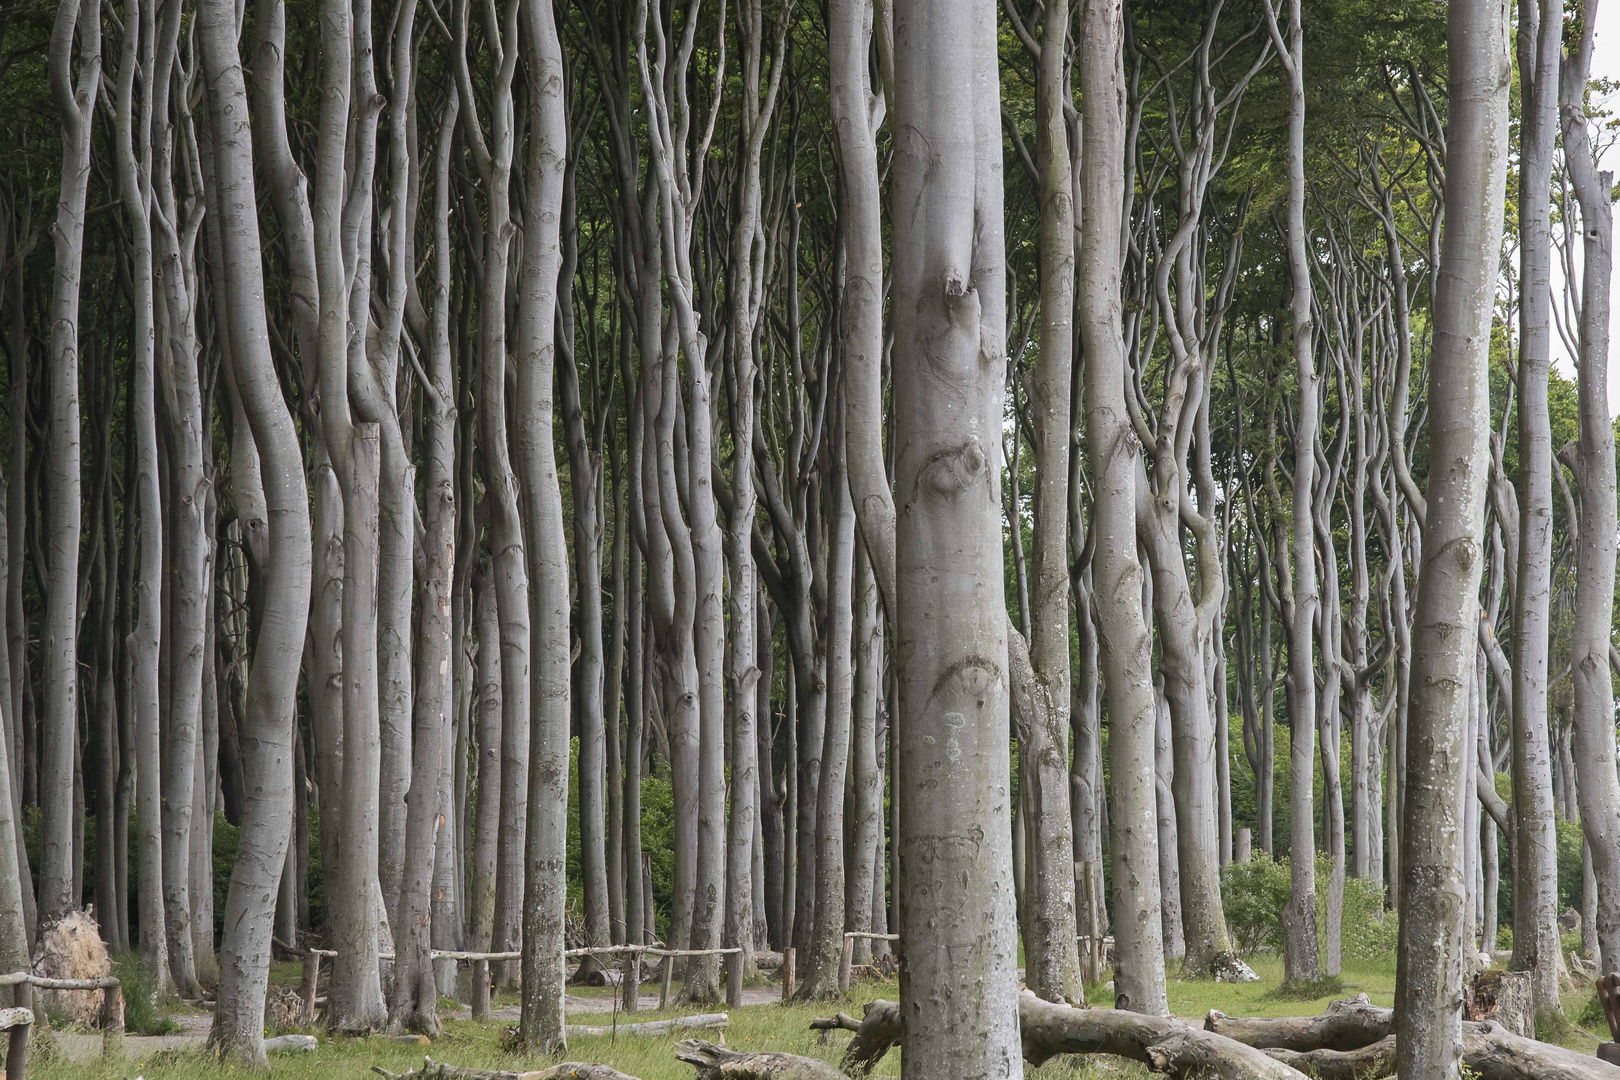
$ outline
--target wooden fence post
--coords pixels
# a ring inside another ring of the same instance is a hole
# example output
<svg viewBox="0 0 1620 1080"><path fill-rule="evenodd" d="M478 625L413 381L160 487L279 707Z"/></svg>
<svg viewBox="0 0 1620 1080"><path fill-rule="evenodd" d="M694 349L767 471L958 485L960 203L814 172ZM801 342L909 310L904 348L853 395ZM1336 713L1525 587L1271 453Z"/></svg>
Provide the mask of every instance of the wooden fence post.
<svg viewBox="0 0 1620 1080"><path fill-rule="evenodd" d="M783 974L782 991L782 998L784 1002L791 1000L795 993L795 951L793 947L784 948L782 970Z"/></svg>
<svg viewBox="0 0 1620 1080"><path fill-rule="evenodd" d="M104 990L104 999L102 1004L101 1023L103 1031L103 1057L114 1058L122 1055L124 1038L124 1002L121 986L116 983Z"/></svg>

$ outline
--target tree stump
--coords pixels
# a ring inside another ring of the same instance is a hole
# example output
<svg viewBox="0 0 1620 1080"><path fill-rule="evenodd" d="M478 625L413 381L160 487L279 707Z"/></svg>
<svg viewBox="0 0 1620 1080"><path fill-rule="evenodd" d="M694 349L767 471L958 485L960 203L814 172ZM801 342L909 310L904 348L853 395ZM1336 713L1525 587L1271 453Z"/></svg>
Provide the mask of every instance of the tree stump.
<svg viewBox="0 0 1620 1080"><path fill-rule="evenodd" d="M1493 1021L1511 1033L1527 1038L1534 1038L1534 1012L1531 993L1531 977L1528 972L1491 971L1478 972L1467 985L1464 998L1464 1018L1473 1021Z"/></svg>

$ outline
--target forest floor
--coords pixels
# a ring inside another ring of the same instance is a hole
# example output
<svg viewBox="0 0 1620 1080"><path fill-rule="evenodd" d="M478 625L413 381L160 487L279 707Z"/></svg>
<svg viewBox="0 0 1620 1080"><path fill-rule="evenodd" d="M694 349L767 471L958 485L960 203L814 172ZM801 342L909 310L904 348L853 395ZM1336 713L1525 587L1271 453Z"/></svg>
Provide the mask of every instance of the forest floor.
<svg viewBox="0 0 1620 1080"><path fill-rule="evenodd" d="M518 1019L514 996L498 996L491 1024L473 1024L464 1009L442 1013L446 1032L429 1047L398 1043L382 1037L362 1040L322 1038L317 1051L272 1057L272 1078L280 1080L368 1080L373 1064L400 1074L421 1063L424 1052L437 1060L483 1068L541 1067L547 1060L521 1058L500 1048L501 1034ZM202 1051L211 1017L197 1010L178 1007L170 1013L180 1032L158 1037L127 1036L123 1061L102 1060L100 1033L59 1029L55 1054L34 1060L28 1074L36 1080L212 1080L223 1075ZM1262 956L1250 960L1262 981L1248 985L1172 979L1168 990L1172 1013L1199 1024L1212 1008L1234 1015L1275 1016L1317 1014L1332 1000L1364 991L1377 1005L1393 1003L1394 965L1347 969L1339 984L1307 998L1278 993L1282 966L1277 958ZM778 986L762 985L746 989L744 1006L731 1012L725 1043L732 1048L781 1050L837 1062L849 1037L840 1031L825 1039L809 1029L810 1019L841 1009L859 1017L863 1003L874 998L895 999L899 989L893 980L856 985L848 1002L782 1005ZM679 1035L654 1037L594 1037L570 1039L569 1060L603 1062L642 1080L691 1080L692 1069L674 1060L673 1047ZM1148 1075L1139 1067L1113 1058L1068 1058L1025 1072L1033 1080L1127 1080ZM571 988L568 1009L571 1021L610 1026L614 994L606 989ZM635 1014L618 1013L619 1024L716 1010L678 1006L659 1012L656 995L642 998L646 1007ZM1591 1054L1599 1038L1593 1029L1572 1025L1558 1036L1563 1045ZM1582 1016L1592 992L1585 988L1565 994L1565 1011L1573 1020ZM899 1053L894 1051L874 1071L879 1076L899 1075ZM1111 995L1094 986L1089 993L1094 1005L1111 1005Z"/></svg>

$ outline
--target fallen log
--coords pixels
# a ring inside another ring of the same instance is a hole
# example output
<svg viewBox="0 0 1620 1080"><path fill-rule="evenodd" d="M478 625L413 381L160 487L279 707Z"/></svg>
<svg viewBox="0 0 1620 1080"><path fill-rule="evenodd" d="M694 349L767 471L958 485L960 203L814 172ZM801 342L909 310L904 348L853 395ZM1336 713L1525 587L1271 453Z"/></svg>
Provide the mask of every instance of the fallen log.
<svg viewBox="0 0 1620 1080"><path fill-rule="evenodd" d="M1303 1053L1320 1049L1348 1052L1376 1043L1390 1035L1393 1029L1393 1010L1372 1005L1364 993L1351 998L1332 1002L1324 1013L1314 1016L1275 1018L1252 1018L1232 1017L1213 1009L1205 1019L1204 1030L1262 1049L1275 1048Z"/></svg>
<svg viewBox="0 0 1620 1080"><path fill-rule="evenodd" d="M591 1026L575 1024L565 1025L568 1037L613 1036L652 1036L666 1034L678 1030L725 1030L729 1022L728 1013L708 1013L641 1023L622 1024L617 1026Z"/></svg>
<svg viewBox="0 0 1620 1080"><path fill-rule="evenodd" d="M425 1057L423 1067L403 1074L396 1074L377 1066L372 1066L372 1071L388 1080L638 1080L608 1066L592 1063L569 1062L539 1070L523 1071L470 1069L447 1064Z"/></svg>
<svg viewBox="0 0 1620 1080"><path fill-rule="evenodd" d="M1480 1080L1620 1080L1620 1067L1567 1048L1519 1036L1495 1022L1463 1022L1463 1064ZM1265 1052L1301 1070L1326 1080L1352 1080L1395 1075L1396 1037L1392 1035L1376 1043L1350 1051L1319 1049L1306 1052L1272 1049Z"/></svg>
<svg viewBox="0 0 1620 1080"><path fill-rule="evenodd" d="M315 1036L306 1034L287 1034L263 1040L265 1053L311 1052L317 1049L318 1041Z"/></svg>
<svg viewBox="0 0 1620 1080"><path fill-rule="evenodd" d="M1266 1049L1266 1053L1319 1080L1370 1080L1393 1075L1396 1070L1396 1037L1391 1035L1379 1041L1354 1050L1342 1051L1321 1048L1301 1052L1278 1048Z"/></svg>
<svg viewBox="0 0 1620 1080"><path fill-rule="evenodd" d="M1107 1053L1144 1062L1151 1071L1177 1077L1201 1077L1216 1080L1302 1080L1305 1074L1253 1047L1214 1032L1198 1030L1177 1019L1108 1009L1083 1009L1047 1002L1026 990L1020 994L1020 1020L1024 1059L1035 1066L1061 1054Z"/></svg>
<svg viewBox="0 0 1620 1080"><path fill-rule="evenodd" d="M1027 1062L1037 1066L1058 1055L1102 1052L1146 1063L1152 1071L1176 1077L1210 1077L1219 1080L1299 1080L1304 1074L1252 1047L1213 1032L1201 1031L1179 1020L1112 1009L1083 1009L1047 1002L1026 990L1019 997L1022 1055ZM853 1028L856 1033L845 1053L843 1068L850 1077L864 1077L900 1038L899 1010L896 1003L878 1000L868 1003L863 1020L857 1023L845 1014L814 1022L811 1026L824 1030Z"/></svg>
<svg viewBox="0 0 1620 1080"><path fill-rule="evenodd" d="M695 1066L697 1080L847 1080L844 1074L833 1066L821 1060L787 1053L730 1051L708 1042L697 1040L685 1040L677 1044L675 1053L678 1060Z"/></svg>

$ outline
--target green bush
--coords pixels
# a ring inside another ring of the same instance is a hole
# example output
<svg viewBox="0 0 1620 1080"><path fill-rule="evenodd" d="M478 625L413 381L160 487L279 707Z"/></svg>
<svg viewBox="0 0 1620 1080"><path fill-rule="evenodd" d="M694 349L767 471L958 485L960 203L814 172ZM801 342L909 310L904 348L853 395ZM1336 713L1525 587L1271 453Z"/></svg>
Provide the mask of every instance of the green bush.
<svg viewBox="0 0 1620 1080"><path fill-rule="evenodd" d="M1239 953L1251 954L1263 947L1282 947L1281 913L1291 896L1289 863L1285 860L1276 860L1262 851L1256 851L1248 863L1231 862L1222 872L1222 900L1228 928Z"/></svg>
<svg viewBox="0 0 1620 1080"><path fill-rule="evenodd" d="M1238 952L1248 954L1263 948L1281 948L1283 940L1282 912L1291 899L1290 862L1257 851L1249 863L1230 863L1222 872L1222 900L1228 927ZM1342 913L1341 946L1343 959L1354 962L1382 962L1394 958L1398 935L1398 920L1394 912L1386 911L1384 891L1369 880L1346 877ZM1325 856L1317 858L1317 924L1319 936L1325 932L1331 863Z"/></svg>

